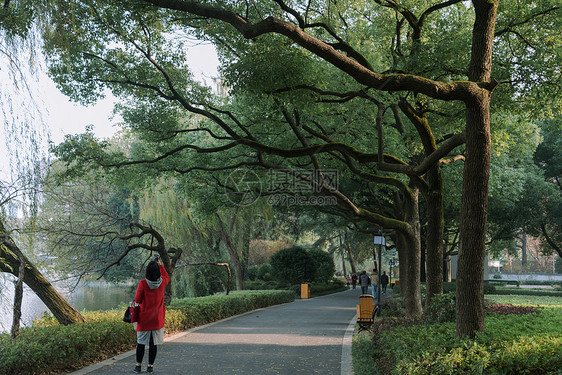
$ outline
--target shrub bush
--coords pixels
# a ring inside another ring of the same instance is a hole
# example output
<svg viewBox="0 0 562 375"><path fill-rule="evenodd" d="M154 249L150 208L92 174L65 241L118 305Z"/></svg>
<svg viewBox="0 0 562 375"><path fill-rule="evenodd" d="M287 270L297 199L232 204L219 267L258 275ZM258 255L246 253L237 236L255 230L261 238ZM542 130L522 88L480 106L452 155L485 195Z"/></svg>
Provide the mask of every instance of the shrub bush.
<svg viewBox="0 0 562 375"><path fill-rule="evenodd" d="M257 278L258 271L260 267L259 265L251 265L250 267L249 265L247 272L247 276L248 280L253 281L255 281Z"/></svg>
<svg viewBox="0 0 562 375"><path fill-rule="evenodd" d="M484 288L483 286L484 292L484 294L494 294L496 291L496 287L488 283L484 283Z"/></svg>
<svg viewBox="0 0 562 375"><path fill-rule="evenodd" d="M270 281L273 280L272 272L272 268L271 264L267 263L264 263L259 266L257 274L257 279L266 281Z"/></svg>
<svg viewBox="0 0 562 375"><path fill-rule="evenodd" d="M291 284L298 284L314 280L315 269L315 265L311 255L302 247L295 246L281 250L271 257L272 274L274 278L280 281L285 281Z"/></svg>
<svg viewBox="0 0 562 375"><path fill-rule="evenodd" d="M561 283L561 281L547 280L520 280L520 285L542 285L549 286L556 285Z"/></svg>
<svg viewBox="0 0 562 375"><path fill-rule="evenodd" d="M335 269L335 265L332 256L326 252L319 249L310 249L308 251L311 256L312 260L314 264L314 277L313 281L321 283L326 283L334 277Z"/></svg>
<svg viewBox="0 0 562 375"><path fill-rule="evenodd" d="M244 290L286 290L290 288L290 285L284 282L274 281L269 281L258 280L254 281L244 281Z"/></svg>
<svg viewBox="0 0 562 375"><path fill-rule="evenodd" d="M456 294L456 282L452 281L454 282L444 282L443 285L443 292L446 293L455 292ZM494 293L496 289L492 284L491 282L485 281L484 284L484 294L492 294Z"/></svg>
<svg viewBox="0 0 562 375"><path fill-rule="evenodd" d="M333 280L333 281L321 283L311 283L311 296L317 296L333 293L338 291L342 291L347 289L345 282L338 280Z"/></svg>
<svg viewBox="0 0 562 375"><path fill-rule="evenodd" d="M183 330L215 321L256 309L278 304L290 302L294 300L295 296L293 292L287 290L265 291L236 291L232 292L228 295L220 294L199 298L188 298L177 300L173 300L169 307L169 311L178 310L178 315L174 317L174 321L170 322L166 321L167 326L166 328L167 332L171 332Z"/></svg>
<svg viewBox="0 0 562 375"><path fill-rule="evenodd" d="M8 334L0 334L0 374L38 374L65 371L79 368L91 363L133 348L136 342L136 333L129 324L117 321L101 321L67 326L51 326L23 328L19 337L12 341Z"/></svg>
<svg viewBox="0 0 562 375"><path fill-rule="evenodd" d="M249 266L247 276L250 281L272 281L272 266L268 263L264 263L262 264Z"/></svg>
<svg viewBox="0 0 562 375"><path fill-rule="evenodd" d="M443 285L443 292L446 293L452 292L456 292L456 282L444 282Z"/></svg>
<svg viewBox="0 0 562 375"><path fill-rule="evenodd" d="M456 318L456 293L450 292L452 293L446 293L433 296L429 304L426 309L427 322L431 323L454 322Z"/></svg>

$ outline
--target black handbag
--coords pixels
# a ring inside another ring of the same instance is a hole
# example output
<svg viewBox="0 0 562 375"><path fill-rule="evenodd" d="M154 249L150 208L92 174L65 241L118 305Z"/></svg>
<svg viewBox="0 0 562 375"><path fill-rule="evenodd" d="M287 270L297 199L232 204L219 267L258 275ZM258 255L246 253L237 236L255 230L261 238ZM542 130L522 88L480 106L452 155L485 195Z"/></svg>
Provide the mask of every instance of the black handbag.
<svg viewBox="0 0 562 375"><path fill-rule="evenodd" d="M123 317L123 321L127 323L132 323L137 322L138 314L138 306L133 307L129 305L126 310Z"/></svg>

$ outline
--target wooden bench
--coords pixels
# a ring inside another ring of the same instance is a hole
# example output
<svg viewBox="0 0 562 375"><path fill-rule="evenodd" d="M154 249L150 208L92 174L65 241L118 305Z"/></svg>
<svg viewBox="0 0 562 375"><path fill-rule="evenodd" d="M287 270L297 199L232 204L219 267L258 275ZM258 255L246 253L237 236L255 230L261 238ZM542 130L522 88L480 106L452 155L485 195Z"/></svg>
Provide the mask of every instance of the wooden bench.
<svg viewBox="0 0 562 375"><path fill-rule="evenodd" d="M370 328L374 321L375 314L377 313L379 306L374 306L374 297L371 295L360 295L360 304L357 305L357 323L359 326L359 331L366 330Z"/></svg>

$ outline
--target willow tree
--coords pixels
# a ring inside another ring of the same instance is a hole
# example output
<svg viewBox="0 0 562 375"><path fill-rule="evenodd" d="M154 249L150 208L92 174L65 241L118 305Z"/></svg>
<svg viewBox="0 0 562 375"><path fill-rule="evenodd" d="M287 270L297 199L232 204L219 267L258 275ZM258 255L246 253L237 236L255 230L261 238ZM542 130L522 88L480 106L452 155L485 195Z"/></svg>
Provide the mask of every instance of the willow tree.
<svg viewBox="0 0 562 375"><path fill-rule="evenodd" d="M20 300L15 302L15 316L21 301L21 281L28 285L49 309L61 324L84 322L85 318L64 299L31 261L25 255L28 249L23 249L9 224L10 219L19 210L28 216L34 216L36 212L39 187L46 158L48 133L44 119L44 108L38 98L36 74L43 66L38 48L41 43L41 31L47 18L46 1L37 1L5 0L0 8L0 73L3 77L0 81L0 111L5 149L1 151L4 156L0 172L0 243L0 271L12 274L19 278L16 295ZM20 319L14 319L14 327L16 331Z"/></svg>

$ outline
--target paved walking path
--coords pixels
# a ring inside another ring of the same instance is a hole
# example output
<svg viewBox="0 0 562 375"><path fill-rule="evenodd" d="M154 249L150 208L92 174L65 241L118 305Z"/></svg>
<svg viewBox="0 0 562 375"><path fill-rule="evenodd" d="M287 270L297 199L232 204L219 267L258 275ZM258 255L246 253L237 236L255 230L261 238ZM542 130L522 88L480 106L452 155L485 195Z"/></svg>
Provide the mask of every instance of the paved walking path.
<svg viewBox="0 0 562 375"><path fill-rule="evenodd" d="M326 296L309 299L258 310L200 327L168 338L164 344L158 347L158 353L155 364L155 374L175 374L206 375L233 374L331 374L336 375L351 374L351 337L355 321L356 305L359 300L360 288ZM114 358L73 373L73 375L94 374L131 374L135 364L134 350ZM141 369L146 373L147 352Z"/></svg>

